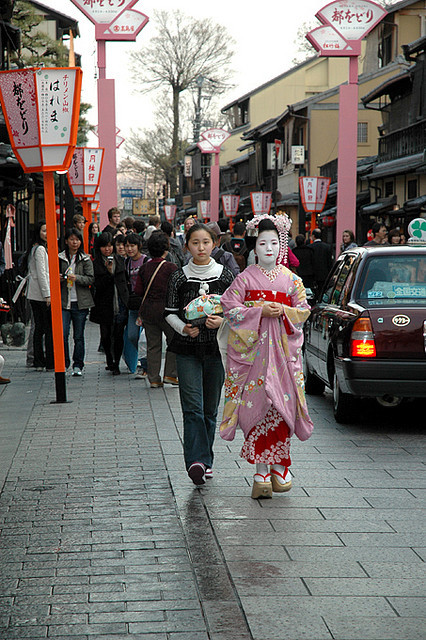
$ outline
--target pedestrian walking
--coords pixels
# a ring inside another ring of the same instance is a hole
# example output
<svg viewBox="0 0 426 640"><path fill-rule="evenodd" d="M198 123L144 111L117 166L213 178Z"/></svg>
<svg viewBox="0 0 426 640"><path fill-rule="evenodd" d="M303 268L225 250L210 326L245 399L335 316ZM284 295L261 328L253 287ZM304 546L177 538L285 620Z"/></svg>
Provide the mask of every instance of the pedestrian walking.
<svg viewBox="0 0 426 640"><path fill-rule="evenodd" d="M204 224L195 224L186 233L186 246L191 255L189 263L172 274L169 281L166 301L165 318L175 332L167 349L176 355L180 397L184 426L184 453L185 465L189 476L196 485L204 484L206 476L211 478L214 455L213 450L217 415L224 375L221 357L217 341L217 331L224 319L219 315L213 314L203 317L198 325L186 318L185 311L186 307L201 295L222 294L232 282L233 274L227 267L216 262L211 256L217 238L213 231Z"/></svg>
<svg viewBox="0 0 426 640"><path fill-rule="evenodd" d="M315 285L314 276L314 256L312 247L310 244L306 244L305 236L301 234L298 234L295 239L296 246L294 247L293 252L299 262L296 272L302 279L304 286L313 290Z"/></svg>
<svg viewBox="0 0 426 640"><path fill-rule="evenodd" d="M113 207L108 210L107 214L108 218L108 223L103 230L103 232L108 232L114 237L118 232L118 226L120 222L121 218L121 212L117 207Z"/></svg>
<svg viewBox="0 0 426 640"><path fill-rule="evenodd" d="M226 250L225 250L224 246L220 246L220 238L223 233L219 226L217 222L208 222L206 226L210 228L213 231L217 238L211 256L212 258L221 264L228 267L230 269L234 276L238 275L240 273L240 269L232 253Z"/></svg>
<svg viewBox="0 0 426 640"><path fill-rule="evenodd" d="M160 388L164 383L178 385L175 354L167 349L165 360L163 381L160 376L163 336L164 334L168 345L171 341L174 332L171 326L165 321L164 316L168 281L171 274L177 270L176 264L166 260L169 250L169 238L163 231L154 231L148 241L148 250L152 258L140 267L137 277L134 291L136 295L140 297L141 301L137 322L144 328L147 346L147 371L148 379L152 388Z"/></svg>
<svg viewBox="0 0 426 640"><path fill-rule="evenodd" d="M142 328L136 322L139 314L139 310L141 302L141 296L135 293L135 287L139 270L148 258L141 252L142 244L142 239L138 234L131 233L126 236L125 247L127 255L125 262L126 269L129 286L128 313L128 320L125 328L124 335L123 358L131 374L135 374L138 366L138 344ZM146 362L142 362L142 368L146 371Z"/></svg>
<svg viewBox="0 0 426 640"><path fill-rule="evenodd" d="M313 241L311 246L314 254L314 276L316 292L316 296L317 298L322 289L333 264L333 258L330 245L322 241L321 236L321 229L314 229L312 232L311 237Z"/></svg>
<svg viewBox="0 0 426 640"><path fill-rule="evenodd" d="M85 347L84 333L86 321L89 311L94 305L91 288L94 283L94 274L93 263L90 256L84 252L82 234L75 228L67 230L64 237L65 245L65 250L59 254L59 265L61 277L61 291L65 362L66 370L70 367L71 363L69 345L69 336L71 323L73 328L73 339L74 345L72 361L73 371L72 376L81 376L84 367Z"/></svg>
<svg viewBox="0 0 426 640"><path fill-rule="evenodd" d="M32 240L23 260L24 265L28 265L28 281L26 295L30 303L34 320L33 349L34 353L33 366L39 371L54 369L53 341L52 332L51 305L49 271L47 248L47 237L46 224L43 219L36 223Z"/></svg>
<svg viewBox="0 0 426 640"><path fill-rule="evenodd" d="M222 306L229 325L225 390L225 404L220 434L224 440L233 440L238 426L244 432L245 441L240 455L256 467L251 498L272 498L272 492L285 492L291 488L290 460L290 441L294 432L301 441L309 438L313 429L305 401L301 356L303 337L302 324L310 314L302 279L281 264L287 248L287 233L291 223L287 216L264 216L257 216L247 224L249 229L256 234L255 247L258 263L246 268L222 296Z"/></svg>
<svg viewBox="0 0 426 640"><path fill-rule="evenodd" d="M94 258L94 244L95 238L99 235L100 231L99 223L95 222L91 222L89 225L88 231L89 241L89 253L92 259Z"/></svg>
<svg viewBox="0 0 426 640"><path fill-rule="evenodd" d="M389 244L387 241L388 232L386 227L383 223L375 222L372 226L371 231L373 238L365 243L363 246L371 247L375 247Z"/></svg>
<svg viewBox="0 0 426 640"><path fill-rule="evenodd" d="M123 335L127 320L127 307L129 292L124 260L118 255L113 253L113 238L109 232L103 232L95 239L95 259L93 263L95 283L95 295L94 300L95 304L90 313L90 320L100 325L101 343L106 357L107 367L115 376L120 374L119 364L123 349Z"/></svg>

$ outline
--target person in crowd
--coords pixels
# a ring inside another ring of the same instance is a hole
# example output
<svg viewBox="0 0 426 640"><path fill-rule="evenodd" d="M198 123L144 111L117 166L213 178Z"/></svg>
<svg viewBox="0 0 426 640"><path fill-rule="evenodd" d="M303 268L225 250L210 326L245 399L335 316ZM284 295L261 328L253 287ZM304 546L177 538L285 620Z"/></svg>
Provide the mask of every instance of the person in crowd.
<svg viewBox="0 0 426 640"><path fill-rule="evenodd" d="M125 327L127 323L127 305L129 297L129 292L124 259L113 252L113 236L108 232L103 232L95 239L95 259L93 263L95 282L95 307L91 309L90 319L100 325L101 343L106 357L107 367L115 376L120 374L119 364L123 348L123 336Z"/></svg>
<svg viewBox="0 0 426 640"><path fill-rule="evenodd" d="M233 234L230 241L221 245L223 249L233 254L235 260L238 265L240 272L244 270L247 265L247 261L249 253L244 237L245 235L245 223L240 221L233 226Z"/></svg>
<svg viewBox="0 0 426 640"><path fill-rule="evenodd" d="M91 222L89 225L88 231L89 245L89 253L92 259L94 258L94 244L95 238L99 235L100 231L99 223L95 222Z"/></svg>
<svg viewBox="0 0 426 640"><path fill-rule="evenodd" d="M140 296L135 293L135 287L138 273L140 268L147 259L146 255L142 254L141 250L142 246L142 240L139 235L132 233L126 236L125 248L127 255L125 262L128 282L130 287L128 305L128 320L124 334L124 339L123 358L131 374L135 374L138 366L138 345L141 331L141 327L136 323L140 306L141 300ZM146 371L146 362L142 362L142 368Z"/></svg>
<svg viewBox="0 0 426 640"><path fill-rule="evenodd" d="M386 226L382 223L376 222L372 226L371 233L372 231L373 236L372 240L366 242L363 246L371 247L375 247L389 244L387 241L387 236L388 234Z"/></svg>
<svg viewBox="0 0 426 640"><path fill-rule="evenodd" d="M44 220L39 220L35 227L33 239L24 257L24 262L28 267L28 282L26 296L30 303L34 320L33 349L34 354L33 365L37 371L54 370L54 362L52 328L49 268L47 249L47 237L46 224Z"/></svg>
<svg viewBox="0 0 426 640"><path fill-rule="evenodd" d="M205 477L212 477L213 447L218 409L224 377L224 372L217 339L217 331L223 319L219 314L206 315L204 324L196 325L185 317L185 307L201 295L200 291L206 294L222 294L233 281L234 276L228 267L216 262L211 256L217 238L212 229L203 224L195 224L188 229L186 236L186 245L192 257L187 265L173 273L169 280L166 301L165 318L175 332L167 349L176 355L180 399L183 416L184 430L184 456L187 473L195 485L205 484Z"/></svg>
<svg viewBox="0 0 426 640"><path fill-rule="evenodd" d="M73 217L72 224L73 228L77 229L81 234L83 234L85 225L86 224L86 220L84 216L80 214L75 214Z"/></svg>
<svg viewBox="0 0 426 640"><path fill-rule="evenodd" d="M333 259L331 247L327 243L322 241L321 236L321 230L317 228L312 231L311 237L313 241L311 245L314 256L314 273L316 292L316 296L320 293L327 278L329 272L333 264Z"/></svg>
<svg viewBox="0 0 426 640"><path fill-rule="evenodd" d="M211 254L211 257L217 262L229 268L235 277L240 273L240 269L232 253L226 250L220 246L220 239L222 232L217 222L208 222L206 226L212 230L216 238L215 245Z"/></svg>
<svg viewBox="0 0 426 640"><path fill-rule="evenodd" d="M297 273L302 279L305 288L314 289L314 259L312 247L310 244L306 244L305 236L302 234L298 234L295 239L296 246L293 250L294 254L299 261L299 265L297 268Z"/></svg>
<svg viewBox="0 0 426 640"><path fill-rule="evenodd" d="M354 232L348 229L343 231L342 236L342 242L340 248L340 252L342 253L347 250L355 248L359 245L355 242L355 237Z"/></svg>
<svg viewBox="0 0 426 640"><path fill-rule="evenodd" d="M10 383L11 381L10 379L2 376L4 365L5 361L3 356L0 353L0 385L4 385Z"/></svg>
<svg viewBox="0 0 426 640"><path fill-rule="evenodd" d="M139 313L138 324L144 327L145 331L147 347L147 376L152 388L162 387L164 383L178 385L176 366L176 355L170 351L166 352L163 381L160 375L162 356L162 343L164 334L169 345L174 333L172 328L164 319L164 313L168 281L171 274L178 269L175 263L166 260L169 250L169 237L163 232L159 230L152 233L148 241L148 249L152 259L144 263L139 270L136 281L135 290L136 295L140 296L141 302Z"/></svg>
<svg viewBox="0 0 426 640"><path fill-rule="evenodd" d="M139 219L135 219L133 226L134 232L141 236L142 238L146 229L146 225L144 221Z"/></svg>
<svg viewBox="0 0 426 640"><path fill-rule="evenodd" d="M121 234L118 234L113 238L113 242L115 253L125 259L127 258L126 245L126 235Z"/></svg>
<svg viewBox="0 0 426 640"><path fill-rule="evenodd" d="M87 317L90 309L94 304L91 292L91 288L94 283L94 274L93 263L89 255L85 254L83 248L83 239L79 230L75 228L67 229L64 237L65 243L65 250L59 254L59 266L61 277L62 318L63 324L65 360L66 370L70 367L71 363L69 345L69 337L71 322L73 329L73 337L74 345L72 361L73 370L72 376L81 376L84 367L85 347L84 331Z"/></svg>
<svg viewBox="0 0 426 640"><path fill-rule="evenodd" d="M166 259L174 263L180 268L184 265L184 258L180 242L174 237L174 231L173 227L171 223L167 221L162 221L160 229L169 237L169 250ZM148 249L149 252L149 246Z"/></svg>
<svg viewBox="0 0 426 640"><path fill-rule="evenodd" d="M401 233L399 228L396 228L391 230L388 234L388 240L389 244L394 245L400 245L401 243Z"/></svg>
<svg viewBox="0 0 426 640"><path fill-rule="evenodd" d="M107 211L108 219L108 224L103 230L103 232L108 232L114 237L118 232L117 228L120 222L121 218L121 214L120 210L116 207L112 207Z"/></svg>
<svg viewBox="0 0 426 640"><path fill-rule="evenodd" d="M301 353L303 341L303 324L310 312L302 280L283 265L287 242L286 236L291 223L287 216L255 216L246 226L254 235L257 264L247 267L222 296L222 306L229 325L225 390L225 403L220 432L221 437L226 440L234 439L237 426L243 431L245 440L240 456L256 467L251 498L272 498L272 492L285 492L291 489L290 459L290 438L295 433L300 440L308 440L314 427L308 413L304 392Z"/></svg>
<svg viewBox="0 0 426 640"><path fill-rule="evenodd" d="M134 233L135 231L134 226L135 218L131 216L127 216L122 221L126 228L126 235L129 233Z"/></svg>
<svg viewBox="0 0 426 640"><path fill-rule="evenodd" d="M228 218L220 218L217 223L220 229L219 244L220 248L224 243L229 243L232 237L231 230L230 232L229 226L229 222Z"/></svg>
<svg viewBox="0 0 426 640"><path fill-rule="evenodd" d="M197 221L194 217L190 216L184 220L184 225L183 234L179 236L179 240L182 246L184 253L185 253L186 244L185 243L185 237L190 227L197 223Z"/></svg>

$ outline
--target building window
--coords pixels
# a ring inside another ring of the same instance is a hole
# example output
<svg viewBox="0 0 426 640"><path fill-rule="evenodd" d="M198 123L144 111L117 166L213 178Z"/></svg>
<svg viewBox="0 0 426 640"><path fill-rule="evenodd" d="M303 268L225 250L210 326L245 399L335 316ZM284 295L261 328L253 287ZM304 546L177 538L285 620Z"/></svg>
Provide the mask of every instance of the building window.
<svg viewBox="0 0 426 640"><path fill-rule="evenodd" d="M368 122L358 122L357 127L357 142L362 144L363 143L368 143Z"/></svg>
<svg viewBox="0 0 426 640"><path fill-rule="evenodd" d="M412 179L407 181L407 198L408 200L413 199L417 197L417 181L416 179Z"/></svg>
<svg viewBox="0 0 426 640"><path fill-rule="evenodd" d="M393 181L387 181L389 182L385 182L385 197L390 197L394 192L394 185Z"/></svg>

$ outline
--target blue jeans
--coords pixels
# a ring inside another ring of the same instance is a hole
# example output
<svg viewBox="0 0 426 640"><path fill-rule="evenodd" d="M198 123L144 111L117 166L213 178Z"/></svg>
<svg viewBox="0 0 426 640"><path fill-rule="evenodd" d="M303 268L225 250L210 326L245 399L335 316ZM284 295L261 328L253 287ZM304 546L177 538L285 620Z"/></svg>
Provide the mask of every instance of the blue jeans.
<svg viewBox="0 0 426 640"><path fill-rule="evenodd" d="M70 365L69 337L71 321L73 328L73 338L74 342L73 359L73 367L77 367L83 370L84 364L85 349L84 334L84 329L89 309L78 309L78 302L72 302L70 309L62 309L63 330L64 338L65 364L67 369Z"/></svg>
<svg viewBox="0 0 426 640"><path fill-rule="evenodd" d="M201 462L207 467L213 467L213 445L215 436L217 415L224 378L224 371L220 356L209 356L199 357L191 355L184 355L176 354L180 398L183 415L184 431L184 457L187 470L193 462Z"/></svg>
<svg viewBox="0 0 426 640"><path fill-rule="evenodd" d="M124 333L124 338L123 357L125 362L131 373L135 373L137 368L138 360L138 344L141 331L141 327L136 325L136 320L138 316L138 310L129 310L128 315L128 321Z"/></svg>

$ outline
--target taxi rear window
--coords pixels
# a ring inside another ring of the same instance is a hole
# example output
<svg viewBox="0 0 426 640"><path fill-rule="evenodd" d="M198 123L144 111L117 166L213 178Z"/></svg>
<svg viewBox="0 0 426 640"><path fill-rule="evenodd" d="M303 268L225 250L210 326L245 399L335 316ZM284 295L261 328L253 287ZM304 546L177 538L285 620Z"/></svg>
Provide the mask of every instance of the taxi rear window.
<svg viewBox="0 0 426 640"><path fill-rule="evenodd" d="M393 306L421 306L426 304L426 256L405 254L400 256L384 256L371 257L366 263L358 285L356 297L368 306L382 306L391 304Z"/></svg>

